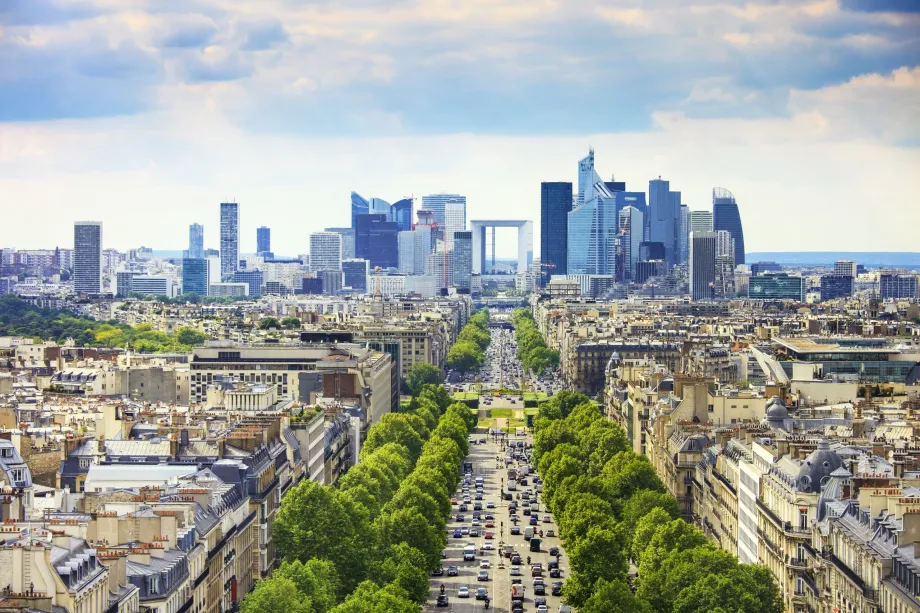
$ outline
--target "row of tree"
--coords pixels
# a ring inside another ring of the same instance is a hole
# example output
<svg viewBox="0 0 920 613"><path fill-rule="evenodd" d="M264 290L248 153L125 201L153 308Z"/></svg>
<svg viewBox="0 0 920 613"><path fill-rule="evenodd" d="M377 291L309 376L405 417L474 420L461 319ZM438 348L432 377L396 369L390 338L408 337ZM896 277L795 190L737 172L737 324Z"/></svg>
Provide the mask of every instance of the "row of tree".
<svg viewBox="0 0 920 613"><path fill-rule="evenodd" d="M194 346L203 343L207 336L193 328L182 327L169 334L154 330L151 324L141 324L135 327L113 320L104 322L58 310L41 308L32 305L13 295L0 296L0 336L21 336L55 341L62 344L70 337L80 346L120 348L128 347L140 353L187 352Z"/></svg>
<svg viewBox="0 0 920 613"><path fill-rule="evenodd" d="M513 319L517 344L517 356L524 367L539 376L548 368L554 368L559 365L559 352L548 349L542 335L537 328L530 310L523 308L514 310Z"/></svg>
<svg viewBox="0 0 920 613"><path fill-rule="evenodd" d="M458 335L456 342L451 347L447 356L447 363L449 367L462 371L469 371L482 365L485 359L485 351L490 343L491 337L488 328L490 317L488 309L483 308L472 315L467 323Z"/></svg>
<svg viewBox="0 0 920 613"><path fill-rule="evenodd" d="M416 613L429 594L428 574L440 565L440 554L446 544L446 525L450 512L450 495L459 480L462 460L468 452L468 437L476 418L463 404L452 404L446 391L441 385L423 385L403 412L387 414L370 429L358 463L334 486L324 486L304 480L288 494L276 516L273 533L276 546L286 559L270 578L261 581L241 605L244 613Z"/></svg>
<svg viewBox="0 0 920 613"><path fill-rule="evenodd" d="M539 418L535 421L534 458L544 482L544 499L554 515L569 556L571 573L565 585L564 598L582 613L618 612L623 613L782 613L782 598L769 570L761 566L740 565L734 556L715 547L697 528L680 519L680 510L674 497L667 493L646 457L631 450L622 428L604 417L596 403L584 395L565 392L542 404ZM630 561L638 567L638 575L631 585L628 576Z"/></svg>

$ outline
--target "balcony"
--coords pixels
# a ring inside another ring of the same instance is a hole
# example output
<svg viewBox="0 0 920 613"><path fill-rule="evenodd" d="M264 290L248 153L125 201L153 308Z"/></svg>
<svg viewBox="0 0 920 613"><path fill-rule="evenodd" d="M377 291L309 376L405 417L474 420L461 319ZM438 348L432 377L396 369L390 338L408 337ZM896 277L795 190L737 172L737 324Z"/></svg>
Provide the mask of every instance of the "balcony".
<svg viewBox="0 0 920 613"><path fill-rule="evenodd" d="M804 570L807 566L807 560L804 558L793 557L788 559L788 564L792 567L798 569Z"/></svg>

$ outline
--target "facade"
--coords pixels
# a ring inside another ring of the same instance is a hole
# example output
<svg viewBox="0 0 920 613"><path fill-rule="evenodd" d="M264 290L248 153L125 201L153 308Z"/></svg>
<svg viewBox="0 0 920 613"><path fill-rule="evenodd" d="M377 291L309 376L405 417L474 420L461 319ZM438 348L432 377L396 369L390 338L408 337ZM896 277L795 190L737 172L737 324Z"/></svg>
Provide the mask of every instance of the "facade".
<svg viewBox="0 0 920 613"><path fill-rule="evenodd" d="M189 226L189 243L187 257L195 259L202 258L204 257L204 229L202 225L196 223Z"/></svg>
<svg viewBox="0 0 920 613"><path fill-rule="evenodd" d="M918 292L918 281L917 276L913 275L899 274L881 274L879 277L879 296L882 300L893 299L897 300L904 299L913 299L917 298Z"/></svg>
<svg viewBox="0 0 920 613"><path fill-rule="evenodd" d="M458 194L451 194L444 193L428 195L422 197L422 208L431 211L434 215L434 221L442 227L446 225L445 207L448 202L462 203L465 211L466 205L466 197Z"/></svg>
<svg viewBox="0 0 920 613"><path fill-rule="evenodd" d="M351 258L343 260L342 265L343 277L344 275L343 284L345 289L350 289L356 292L362 293L366 293L367 289L367 279L369 272L369 262L364 259Z"/></svg>
<svg viewBox="0 0 920 613"><path fill-rule="evenodd" d="M838 260L834 262L834 275L843 276L848 276L854 278L857 276L857 266L856 262L849 260Z"/></svg>
<svg viewBox="0 0 920 613"><path fill-rule="evenodd" d="M134 275L131 280L131 291L140 293L145 295L156 296L175 297L175 282L170 278L165 276L151 275Z"/></svg>
<svg viewBox="0 0 920 613"><path fill-rule="evenodd" d="M690 232L713 232L713 214L711 211L703 210L694 210L690 212Z"/></svg>
<svg viewBox="0 0 920 613"><path fill-rule="evenodd" d="M620 246L622 250L622 275L617 271L618 277L622 280L636 280L636 267L639 261L639 247L643 239L644 227L644 217L641 211L634 207L628 206L619 212L619 226Z"/></svg>
<svg viewBox="0 0 920 613"><path fill-rule="evenodd" d="M389 222L384 214L367 214L358 216L356 230L356 257L368 260L372 267L391 268L398 268L398 225L394 222Z"/></svg>
<svg viewBox="0 0 920 613"><path fill-rule="evenodd" d="M257 251L256 249L257 254L270 257L271 251L271 232L269 227L263 226L257 228Z"/></svg>
<svg viewBox="0 0 920 613"><path fill-rule="evenodd" d="M133 290L133 279L136 274L139 274L134 271L126 270L118 270L115 274L115 289L114 293L116 297L125 298L129 296Z"/></svg>
<svg viewBox="0 0 920 613"><path fill-rule="evenodd" d="M754 277L767 272L782 272L783 270L782 266L776 262L772 261L762 261L751 264L751 273Z"/></svg>
<svg viewBox="0 0 920 613"><path fill-rule="evenodd" d="M415 231L399 231L398 236L398 271L403 274L416 274L415 263Z"/></svg>
<svg viewBox="0 0 920 613"><path fill-rule="evenodd" d="M359 215L370 213L370 202L357 193L353 191L351 193L351 225L352 229L357 229L357 219Z"/></svg>
<svg viewBox="0 0 920 613"><path fill-rule="evenodd" d="M661 179L654 179L649 182L649 217L646 222L649 240L653 242L659 242L664 246L665 254L664 260L669 268L678 263L678 244L681 198L680 192L671 191L669 182Z"/></svg>
<svg viewBox="0 0 920 613"><path fill-rule="evenodd" d="M822 275L820 282L820 293L822 302L852 296L854 277L849 275L843 275L836 274L832 275Z"/></svg>
<svg viewBox="0 0 920 613"><path fill-rule="evenodd" d="M342 259L350 259L355 257L355 228L333 227L329 228L325 228L325 232L334 232L340 234L342 237Z"/></svg>
<svg viewBox="0 0 920 613"><path fill-rule="evenodd" d="M678 242L679 264L687 264L689 257L689 242L690 222L690 210L687 205L681 204L680 208L679 227Z"/></svg>
<svg viewBox="0 0 920 613"><path fill-rule="evenodd" d="M542 182L541 187L541 217L540 286L545 287L553 275L567 275L567 260L568 222L569 214L572 210L573 199L572 182Z"/></svg>
<svg viewBox="0 0 920 613"><path fill-rule="evenodd" d="M316 276L322 281L322 293L326 295L336 295L342 291L343 283L342 272L339 270L323 270L315 272Z"/></svg>
<svg viewBox="0 0 920 613"><path fill-rule="evenodd" d="M715 297L714 292L716 277L717 236L715 232L696 232L690 234L689 267L689 279L691 300L710 300Z"/></svg>
<svg viewBox="0 0 920 613"><path fill-rule="evenodd" d="M220 247L221 275L223 281L232 279L239 266L239 203L220 203Z"/></svg>
<svg viewBox="0 0 920 613"><path fill-rule="evenodd" d="M412 230L413 220L414 198L404 198L392 204L390 212L390 220L396 223L400 231Z"/></svg>
<svg viewBox="0 0 920 613"><path fill-rule="evenodd" d="M470 292L472 288L472 232L464 231L454 232L453 241L454 245L452 253L453 263L452 271L453 275L453 283L460 292Z"/></svg>
<svg viewBox="0 0 920 613"><path fill-rule="evenodd" d="M242 282L217 282L209 284L208 295L215 297L243 297L248 296L249 288L249 284Z"/></svg>
<svg viewBox="0 0 920 613"><path fill-rule="evenodd" d="M310 234L310 268L314 271L340 271L342 266L343 252L341 234L333 232L315 232Z"/></svg>
<svg viewBox="0 0 920 613"><path fill-rule="evenodd" d="M448 249L453 249L454 232L462 232L466 230L466 201L451 201L444 204L444 214L445 218L444 227L444 234Z"/></svg>
<svg viewBox="0 0 920 613"><path fill-rule="evenodd" d="M74 266L73 275L74 291L78 293L93 294L98 294L102 292L102 275L103 271L102 252L102 222L87 221L85 222L76 222L74 226Z"/></svg>
<svg viewBox="0 0 920 613"><path fill-rule="evenodd" d="M742 224L737 203L732 193L725 189L717 187L713 189L713 231L725 230L729 232L734 240L735 254L734 259L735 265L745 264L745 250Z"/></svg>
<svg viewBox="0 0 920 613"><path fill-rule="evenodd" d="M591 197L591 193L595 185L603 182L601 178L595 169L594 149L590 148L587 156L578 162L578 190L576 203L577 207L584 205Z"/></svg>
<svg viewBox="0 0 920 613"><path fill-rule="evenodd" d="M473 266L473 273L482 274L486 271L486 258L487 248L486 232L488 228L505 227L512 227L518 229L518 250L517 273L528 273L533 263L533 222L528 220L470 220L470 227L472 234Z"/></svg>
<svg viewBox="0 0 920 613"><path fill-rule="evenodd" d="M778 300L792 300L803 302L805 293L805 280L801 277L793 277L780 273L766 274L750 278L748 292L748 296L753 299Z"/></svg>
<svg viewBox="0 0 920 613"><path fill-rule="evenodd" d="M247 283L248 291L247 296L258 298L262 295L262 287L264 283L264 278L262 270L251 270L239 271L234 272L234 283Z"/></svg>

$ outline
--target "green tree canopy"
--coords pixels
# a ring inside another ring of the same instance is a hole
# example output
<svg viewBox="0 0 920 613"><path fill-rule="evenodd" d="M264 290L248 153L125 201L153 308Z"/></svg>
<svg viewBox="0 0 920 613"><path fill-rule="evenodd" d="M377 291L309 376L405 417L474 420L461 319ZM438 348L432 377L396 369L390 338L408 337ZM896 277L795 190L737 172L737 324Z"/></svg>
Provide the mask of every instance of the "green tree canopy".
<svg viewBox="0 0 920 613"><path fill-rule="evenodd" d="M442 374L439 368L431 364L420 362L413 365L409 370L406 381L412 395L414 396L418 395L424 385L429 384L438 385L442 379Z"/></svg>
<svg viewBox="0 0 920 613"><path fill-rule="evenodd" d="M258 328L262 330L275 329L281 329L281 324L277 318L273 317L265 317L260 320L258 324Z"/></svg>
<svg viewBox="0 0 920 613"><path fill-rule="evenodd" d="M244 598L241 607L241 613L312 613L313 609L309 600L304 594L300 592L294 582L285 577L273 577L258 581L254 590Z"/></svg>

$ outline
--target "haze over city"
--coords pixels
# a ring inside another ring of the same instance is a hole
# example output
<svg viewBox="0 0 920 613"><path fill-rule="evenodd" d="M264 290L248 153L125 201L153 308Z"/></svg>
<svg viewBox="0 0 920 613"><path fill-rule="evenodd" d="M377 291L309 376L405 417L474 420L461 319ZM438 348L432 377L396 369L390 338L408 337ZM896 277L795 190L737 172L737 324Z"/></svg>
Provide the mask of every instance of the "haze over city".
<svg viewBox="0 0 920 613"><path fill-rule="evenodd" d="M206 245L217 246L216 203L236 199L241 205L242 252L255 251L254 227L272 225L275 251L291 255L304 252L309 232L347 224L349 191L390 200L444 191L466 194L469 219L493 216L534 220L538 246L540 181L575 181L577 161L593 146L599 173L643 192L652 178L667 178L691 208L706 208L714 185L729 188L739 201L750 251L914 250L918 212L920 120L920 14L910 1L732 2L425 2L41 2L5 2L0 14L0 169L0 192L4 202L0 244L20 248L71 245L73 219L100 219L106 224L106 247L184 249L188 224L204 223Z"/></svg>

